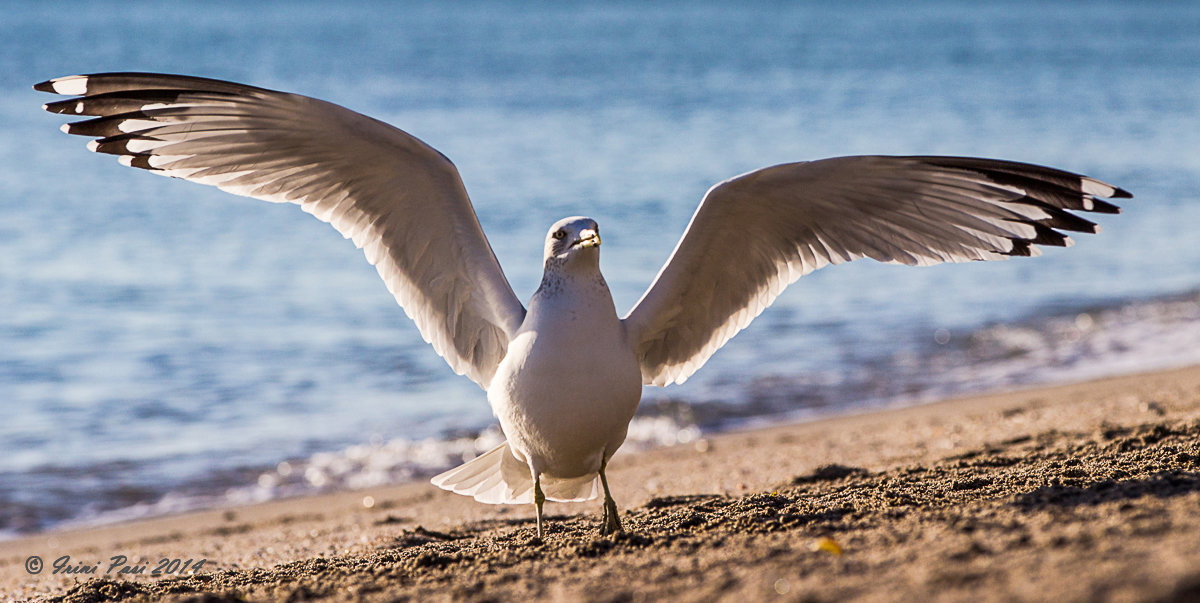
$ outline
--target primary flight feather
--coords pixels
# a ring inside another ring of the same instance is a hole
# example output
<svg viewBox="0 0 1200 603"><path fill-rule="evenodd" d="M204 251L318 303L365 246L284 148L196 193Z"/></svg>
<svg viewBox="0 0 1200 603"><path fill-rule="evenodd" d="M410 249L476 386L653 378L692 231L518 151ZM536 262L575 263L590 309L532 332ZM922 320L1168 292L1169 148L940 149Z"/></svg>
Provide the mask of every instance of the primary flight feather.
<svg viewBox="0 0 1200 603"><path fill-rule="evenodd" d="M454 164L434 149L397 128L333 104L303 96L206 78L144 73L109 73L63 77L37 84L34 89L75 97L45 105L50 112L91 117L62 127L68 133L91 137L90 150L116 155L122 164L268 201L293 203L331 225L362 249L402 308L450 367L483 387L508 441L468 463L433 478L433 484L490 503L535 503L539 538L544 500L588 500L604 494L603 533L621 531L621 522L605 476L607 461L622 443L645 384L664 385L686 381L718 349L772 303L788 284L819 267L864 258L909 266L1038 255L1038 245L1071 245L1063 231L1097 232L1095 224L1071 212L1119 212L1102 198L1128 198L1128 192L1088 177L1041 166L978 158L857 156L771 166L722 182L708 191L667 263L630 313L620 319L598 265L600 227L588 217L569 217L551 226L544 243L544 275L526 310L512 291L481 228Z"/></svg>

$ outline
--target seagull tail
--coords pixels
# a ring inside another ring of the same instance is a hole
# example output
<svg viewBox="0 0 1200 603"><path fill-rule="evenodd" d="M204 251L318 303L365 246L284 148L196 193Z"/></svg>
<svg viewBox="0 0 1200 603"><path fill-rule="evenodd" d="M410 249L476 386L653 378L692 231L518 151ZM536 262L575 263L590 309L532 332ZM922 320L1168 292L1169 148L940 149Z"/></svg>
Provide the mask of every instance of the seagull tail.
<svg viewBox="0 0 1200 603"><path fill-rule="evenodd" d="M513 455L507 441L474 459L432 478L431 482L437 487L474 498L478 502L489 504L526 504L534 502L533 483L528 467ZM543 475L542 488L547 500L563 502L585 501L597 498L600 493L598 474L590 474L582 477L563 479Z"/></svg>

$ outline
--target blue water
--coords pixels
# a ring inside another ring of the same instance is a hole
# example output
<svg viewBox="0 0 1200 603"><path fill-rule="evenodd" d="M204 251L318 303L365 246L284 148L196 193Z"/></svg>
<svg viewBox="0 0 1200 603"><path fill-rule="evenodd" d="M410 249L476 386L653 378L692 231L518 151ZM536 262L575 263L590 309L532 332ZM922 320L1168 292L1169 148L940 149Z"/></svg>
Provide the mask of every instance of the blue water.
<svg viewBox="0 0 1200 603"><path fill-rule="evenodd" d="M622 313L632 305L668 255L704 191L717 181L764 165L847 154L963 154L1042 163L1093 175L1135 192L1121 216L1099 216L1104 232L1032 260L910 269L859 262L806 276L684 386L646 391L646 408L689 437L748 415L793 415L922 400L939 395L1144 370L1200 361L1200 234L1200 5L1193 3L837 3L690 4L675 9L620 4L424 3L216 3L41 2L7 4L0 26L0 394L0 534L32 530L130 508L157 510L404 479L462 452L437 447L491 423L482 390L450 371L417 334L354 245L295 207L271 205L131 170L84 151L83 140L62 135L32 84L57 75L116 70L164 71L223 78L320 97L388 121L434 145L457 163L498 256L521 299L537 285L544 229L563 215L590 214L605 228L603 267Z"/></svg>

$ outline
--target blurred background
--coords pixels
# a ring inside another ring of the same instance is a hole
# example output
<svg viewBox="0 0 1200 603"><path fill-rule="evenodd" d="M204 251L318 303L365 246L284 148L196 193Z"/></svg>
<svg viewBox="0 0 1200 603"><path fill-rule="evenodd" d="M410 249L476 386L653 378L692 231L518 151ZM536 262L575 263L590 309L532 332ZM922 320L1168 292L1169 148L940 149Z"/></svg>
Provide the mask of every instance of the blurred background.
<svg viewBox="0 0 1200 603"><path fill-rule="evenodd" d="M540 277L541 241L549 224L566 215L589 214L604 228L603 268L623 315L655 276L708 186L765 165L849 154L949 154L1007 158L1086 173L1134 192L1120 216L1098 216L1104 232L1035 259L915 269L859 262L807 275L684 386L647 389L627 449L685 441L729 426L928 401L948 395L1089 378L1200 363L1200 3L690 3L676 8L630 3L415 3L223 2L196 4L91 1L6 4L0 33L0 402L0 537L46 528L416 478L455 464L497 438L483 391L450 370L417 333L355 246L296 207L269 204L121 167L57 130L62 120L39 109L53 97L31 91L33 83L68 74L109 71L159 71L221 78L323 98L396 125L433 145L457 163L493 246L521 300L529 299Z"/></svg>

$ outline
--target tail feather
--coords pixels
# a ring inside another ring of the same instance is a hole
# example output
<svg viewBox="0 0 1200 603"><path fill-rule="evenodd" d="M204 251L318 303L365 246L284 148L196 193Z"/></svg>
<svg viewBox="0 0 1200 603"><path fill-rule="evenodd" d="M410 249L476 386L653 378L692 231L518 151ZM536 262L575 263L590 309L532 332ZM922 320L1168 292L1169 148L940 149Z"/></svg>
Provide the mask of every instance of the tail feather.
<svg viewBox="0 0 1200 603"><path fill-rule="evenodd" d="M489 504L527 504L533 502L533 482L528 467L511 453L509 446L506 442L474 459L432 478L431 482L437 487L472 497L479 502ZM546 476L542 477L542 489L548 500L563 502L585 501L598 497L600 491L598 475L593 474L575 478L563 479Z"/></svg>
<svg viewBox="0 0 1200 603"><path fill-rule="evenodd" d="M454 482L455 489L466 495L473 495L481 491L486 490L493 486L500 481L496 479L498 474L485 471L479 471L472 473L464 472L462 478Z"/></svg>
<svg viewBox="0 0 1200 603"><path fill-rule="evenodd" d="M492 473L483 481L471 489L471 495L474 496L484 493L488 493L500 486L503 486L504 482L502 475L497 473ZM487 497L491 495L486 494L483 496Z"/></svg>
<svg viewBox="0 0 1200 603"><path fill-rule="evenodd" d="M601 492L598 473L586 476L569 479L543 478L543 491L548 500L563 502L574 502L591 500L599 497Z"/></svg>
<svg viewBox="0 0 1200 603"><path fill-rule="evenodd" d="M431 482L436 486L456 493L474 497L478 501L490 504L533 502L532 494L528 495L528 500L510 500L505 491L505 480L501 470L505 456L511 456L506 442L470 461L432 478ZM492 483L484 483L490 478L494 478ZM525 479L529 481L527 470ZM514 457L513 462L520 463Z"/></svg>

